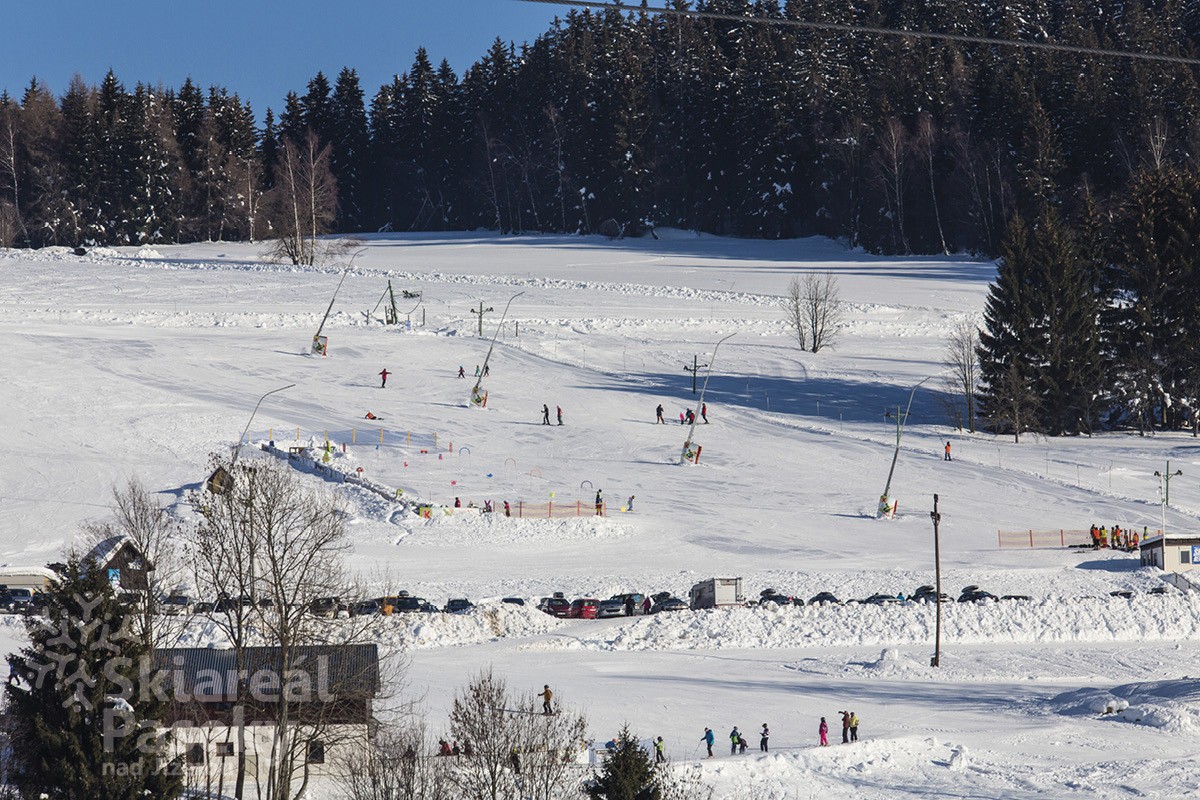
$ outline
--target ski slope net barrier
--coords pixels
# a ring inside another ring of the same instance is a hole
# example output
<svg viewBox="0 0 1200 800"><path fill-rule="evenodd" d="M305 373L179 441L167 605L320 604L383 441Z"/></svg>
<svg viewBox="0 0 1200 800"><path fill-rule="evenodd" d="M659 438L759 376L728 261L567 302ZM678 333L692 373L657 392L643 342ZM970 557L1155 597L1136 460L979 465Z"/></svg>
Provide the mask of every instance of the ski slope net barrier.
<svg viewBox="0 0 1200 800"><path fill-rule="evenodd" d="M1093 541L1089 529L1074 530L1070 529L1040 530L1029 529L1016 531L997 530L998 544L999 549L1020 548L1044 548L1093 547ZM1157 535L1158 531L1149 531L1150 536Z"/></svg>
<svg viewBox="0 0 1200 800"><path fill-rule="evenodd" d="M350 428L310 430L299 427L280 427L248 433L242 443L250 444L257 440L276 442L280 446L287 446L292 442L332 442L338 444L369 444L402 447L415 447L434 450L451 445L448 439L437 434L366 426Z"/></svg>

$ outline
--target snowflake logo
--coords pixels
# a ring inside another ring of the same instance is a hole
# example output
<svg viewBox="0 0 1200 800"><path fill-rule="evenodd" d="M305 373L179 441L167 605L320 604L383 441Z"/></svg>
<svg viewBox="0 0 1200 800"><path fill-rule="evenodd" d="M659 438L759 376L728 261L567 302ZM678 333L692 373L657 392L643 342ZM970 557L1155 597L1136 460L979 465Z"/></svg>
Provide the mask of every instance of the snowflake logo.
<svg viewBox="0 0 1200 800"><path fill-rule="evenodd" d="M28 663L34 688L41 688L48 677L65 687L70 687L70 693L62 702L64 708L73 708L86 712L95 710L87 691L97 686L97 677L89 670L89 662L96 653L102 651L117 656L122 652L121 642L137 640L130 628L131 619L127 616L115 627L110 620L99 618L97 611L103 601L103 597L86 597L76 594L72 597L79 612L75 618L65 609L60 609L58 620L51 620L45 623L49 629L43 653L45 661Z"/></svg>

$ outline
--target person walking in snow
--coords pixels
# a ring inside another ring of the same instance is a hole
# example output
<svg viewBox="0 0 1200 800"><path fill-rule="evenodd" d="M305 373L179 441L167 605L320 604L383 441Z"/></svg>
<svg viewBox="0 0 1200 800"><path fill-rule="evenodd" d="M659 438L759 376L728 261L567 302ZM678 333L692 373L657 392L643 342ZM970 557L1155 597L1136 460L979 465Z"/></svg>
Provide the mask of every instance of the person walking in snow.
<svg viewBox="0 0 1200 800"><path fill-rule="evenodd" d="M461 364L458 371L458 378L465 378L465 372L464 368Z"/></svg>
<svg viewBox="0 0 1200 800"><path fill-rule="evenodd" d="M490 373L490 367L486 362L483 367L482 377L487 377Z"/></svg>
<svg viewBox="0 0 1200 800"><path fill-rule="evenodd" d="M597 490L595 501L595 515L599 516L603 516L603 507L602 490Z"/></svg>
<svg viewBox="0 0 1200 800"><path fill-rule="evenodd" d="M700 414L703 420L704 424L708 424L707 413L707 408L706 403L703 403L701 407Z"/></svg>
<svg viewBox="0 0 1200 800"><path fill-rule="evenodd" d="M479 378L481 374L479 365L476 365L475 371L474 375Z"/></svg>
<svg viewBox="0 0 1200 800"><path fill-rule="evenodd" d="M944 448L944 461L952 461L951 452L951 442L947 441Z"/></svg>
<svg viewBox="0 0 1200 800"><path fill-rule="evenodd" d="M770 732L767 724L763 722L760 737L760 751L765 753L769 752L768 743Z"/></svg>
<svg viewBox="0 0 1200 800"><path fill-rule="evenodd" d="M543 699L543 715L550 715L553 713L551 703L553 695L549 685L544 685L543 692L540 693Z"/></svg>
<svg viewBox="0 0 1200 800"><path fill-rule="evenodd" d="M652 607L651 599L648 596L644 598L642 605L642 612L645 616L649 614Z"/></svg>
<svg viewBox="0 0 1200 800"><path fill-rule="evenodd" d="M858 735L859 719L857 716L856 712L851 711L850 716L850 742L858 742Z"/></svg>
<svg viewBox="0 0 1200 800"><path fill-rule="evenodd" d="M504 515L507 517L511 517L511 510L510 506L509 501L505 500L504 503Z"/></svg>
<svg viewBox="0 0 1200 800"><path fill-rule="evenodd" d="M686 410L686 424L693 424L695 420L695 414L690 408Z"/></svg>
<svg viewBox="0 0 1200 800"><path fill-rule="evenodd" d="M656 409L656 424L665 424L664 415L664 410L663 405L659 404Z"/></svg>
<svg viewBox="0 0 1200 800"><path fill-rule="evenodd" d="M841 711L842 733L842 743L849 743L850 716L848 711Z"/></svg>
<svg viewBox="0 0 1200 800"><path fill-rule="evenodd" d="M827 736L828 732L828 726L825 718L821 716L819 727L820 746L828 746L828 740Z"/></svg>
<svg viewBox="0 0 1200 800"><path fill-rule="evenodd" d="M560 406L556 406L557 418L557 423L559 426L563 426L563 412Z"/></svg>
<svg viewBox="0 0 1200 800"><path fill-rule="evenodd" d="M665 747L665 743L662 737L658 736L654 741L655 759L656 764L665 762L665 756L664 751Z"/></svg>
<svg viewBox="0 0 1200 800"><path fill-rule="evenodd" d="M634 505L635 495L632 495L628 498L627 509L628 512L632 512L634 509Z"/></svg>
<svg viewBox="0 0 1200 800"><path fill-rule="evenodd" d="M682 426L684 423L685 417L685 413L681 411L679 415L679 421Z"/></svg>
<svg viewBox="0 0 1200 800"><path fill-rule="evenodd" d="M455 497L454 503L454 507L457 508L461 508L461 501L459 497Z"/></svg>
<svg viewBox="0 0 1200 800"><path fill-rule="evenodd" d="M737 727L734 726L729 735L731 743L731 755L735 755L741 740L741 735Z"/></svg>
<svg viewBox="0 0 1200 800"><path fill-rule="evenodd" d="M542 425L550 425L549 416L549 410L548 405L544 404L543 407L543 416Z"/></svg>
<svg viewBox="0 0 1200 800"><path fill-rule="evenodd" d="M713 758L713 748L715 737L711 729L706 727L705 732L701 740L706 746L707 750L707 754L706 758Z"/></svg>
<svg viewBox="0 0 1200 800"><path fill-rule="evenodd" d="M382 379L381 388L386 388L386 382L387 378L391 373L385 368L379 373Z"/></svg>

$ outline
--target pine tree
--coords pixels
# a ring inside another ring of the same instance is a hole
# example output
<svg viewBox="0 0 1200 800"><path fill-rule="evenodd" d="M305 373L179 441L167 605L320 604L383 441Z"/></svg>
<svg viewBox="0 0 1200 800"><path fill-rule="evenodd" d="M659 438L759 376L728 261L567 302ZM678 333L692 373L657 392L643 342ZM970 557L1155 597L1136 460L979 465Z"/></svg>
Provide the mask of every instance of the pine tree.
<svg viewBox="0 0 1200 800"><path fill-rule="evenodd" d="M368 170L369 144L368 126L363 93L356 70L344 67L338 75L332 99L332 137L331 142L332 168L339 187L339 209L337 229L344 231L358 231L364 228L365 182Z"/></svg>
<svg viewBox="0 0 1200 800"><path fill-rule="evenodd" d="M662 782L654 767L649 753L642 747L626 725L617 736L617 748L609 753L600 772L584 785L589 800L661 800L663 793Z"/></svg>
<svg viewBox="0 0 1200 800"><path fill-rule="evenodd" d="M12 779L26 797L41 797L50 800L129 800L146 796L168 800L182 795L180 764L160 755L167 738L152 727L165 698L155 696L149 677L147 646L129 629L129 612L118 604L106 574L94 560L81 561L72 558L46 593L48 618L32 617L27 626L31 644L10 660L21 681L7 686L8 712L14 726L9 738L15 763Z"/></svg>

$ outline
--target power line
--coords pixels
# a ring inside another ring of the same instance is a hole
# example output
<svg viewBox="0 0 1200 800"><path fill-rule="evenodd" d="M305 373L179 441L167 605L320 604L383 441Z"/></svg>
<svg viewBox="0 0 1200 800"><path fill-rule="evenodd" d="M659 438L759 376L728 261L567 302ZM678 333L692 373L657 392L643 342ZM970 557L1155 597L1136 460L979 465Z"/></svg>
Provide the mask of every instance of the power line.
<svg viewBox="0 0 1200 800"><path fill-rule="evenodd" d="M1023 48L1054 52L1064 52L1196 66L1200 64L1200 58L1100 48L1016 39L1007 39L963 34L943 33L781 18L750 16L700 10L634 6L588 0L520 0L526 2L658 14L673 16L721 20L740 23L751 22L774 24L815 30L955 42L969 44Z"/></svg>

